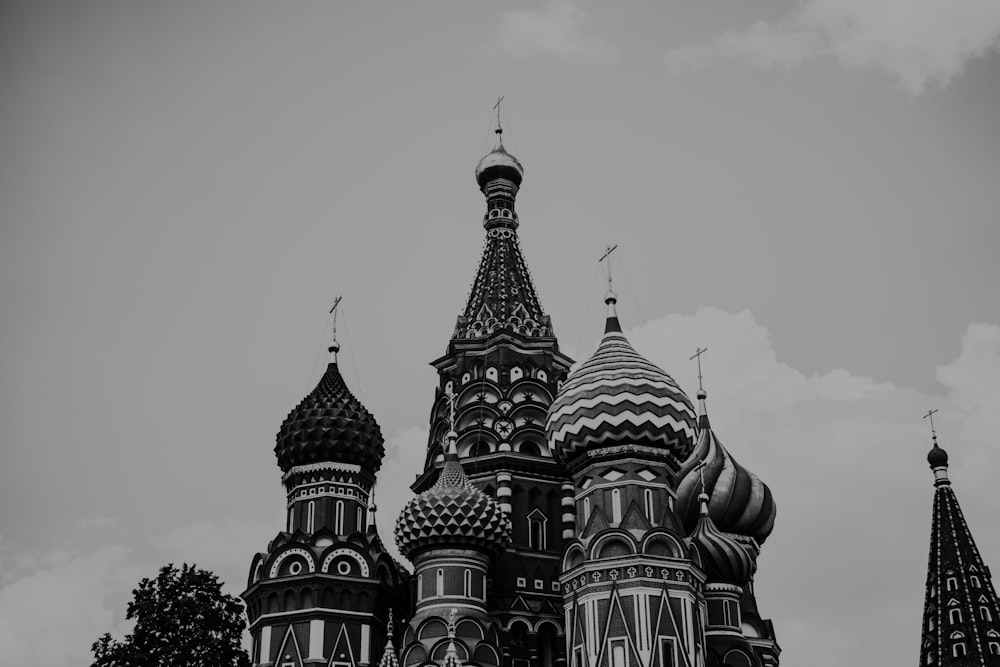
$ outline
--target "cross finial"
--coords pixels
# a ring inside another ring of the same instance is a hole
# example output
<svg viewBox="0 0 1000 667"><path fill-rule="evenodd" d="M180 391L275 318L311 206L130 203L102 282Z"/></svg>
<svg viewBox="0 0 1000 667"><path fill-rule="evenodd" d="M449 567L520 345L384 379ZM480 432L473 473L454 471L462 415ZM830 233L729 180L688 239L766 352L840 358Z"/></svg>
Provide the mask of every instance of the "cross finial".
<svg viewBox="0 0 1000 667"><path fill-rule="evenodd" d="M936 409L931 409L928 413L923 416L923 419L927 419L929 420L932 433L932 438L934 443L937 444L937 438L936 431L934 425L933 419L933 415L939 411Z"/></svg>
<svg viewBox="0 0 1000 667"><path fill-rule="evenodd" d="M497 100L493 108L497 113L497 125L495 130L495 134L497 134L499 142L502 146L502 136L503 130L501 124L501 104L504 99L502 94Z"/></svg>
<svg viewBox="0 0 1000 667"><path fill-rule="evenodd" d="M607 246L603 255L599 258L599 262L603 262L607 258L607 273L608 291L612 293L612 272L610 256L613 251L617 249L617 244Z"/></svg>
<svg viewBox="0 0 1000 667"><path fill-rule="evenodd" d="M387 626L387 640L391 641L393 637L393 611L391 606L388 613Z"/></svg>
<svg viewBox="0 0 1000 667"><path fill-rule="evenodd" d="M696 353L689 358L691 360L697 360L698 371L699 391L703 391L703 380L701 362L701 355L708 351L708 348L701 348L696 348Z"/></svg>
<svg viewBox="0 0 1000 667"><path fill-rule="evenodd" d="M339 351L340 347L337 341L337 323L338 307L342 299L342 295L338 295L335 300L329 312L333 316L331 342L328 349L331 354L331 360L336 362L336 356Z"/></svg>

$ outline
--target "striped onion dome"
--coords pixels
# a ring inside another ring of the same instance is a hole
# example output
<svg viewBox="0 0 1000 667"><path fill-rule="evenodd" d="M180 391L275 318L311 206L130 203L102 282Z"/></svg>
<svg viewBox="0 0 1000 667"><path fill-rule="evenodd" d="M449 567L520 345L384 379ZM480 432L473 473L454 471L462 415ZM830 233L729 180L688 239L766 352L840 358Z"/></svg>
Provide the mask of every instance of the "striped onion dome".
<svg viewBox="0 0 1000 667"><path fill-rule="evenodd" d="M608 315L604 335L594 355L573 372L560 390L549 410L546 427L550 447L557 458L566 464L587 450L623 444L642 445L666 450L680 463L691 453L695 438L695 413L690 400L667 373L637 353L622 333L615 309L616 295L610 291L605 300L608 305Z"/></svg>
<svg viewBox="0 0 1000 667"><path fill-rule="evenodd" d="M776 513L776 505L770 490L756 475L739 464L717 438L710 425L705 404L707 393L702 390L698 392L699 404L699 435L694 451L682 466L678 476L677 496L675 510L687 530L692 530L698 521L699 513L698 496L702 490L702 472L700 468L704 461L704 491L709 495L708 510L715 525L724 532L753 538L761 545L773 530Z"/></svg>
<svg viewBox="0 0 1000 667"><path fill-rule="evenodd" d="M327 462L356 465L373 475L379 470L384 453L384 441L378 424L361 402L356 399L346 385L337 365L336 356L339 347L335 341L329 348L330 360L327 369L317 385L289 414L282 424L276 438L275 453L281 470L287 473L292 467Z"/></svg>
<svg viewBox="0 0 1000 667"><path fill-rule="evenodd" d="M396 542L402 554L411 559L419 552L432 548L464 547L478 549L492 555L500 554L510 541L511 526L510 521L497 502L473 486L463 471L455 446L457 435L451 430L448 434L449 446L438 480L433 486L409 501L404 507L397 520L395 530Z"/></svg>
<svg viewBox="0 0 1000 667"><path fill-rule="evenodd" d="M708 507L709 495L702 493L698 498L700 509L698 521L691 535L692 542L698 550L702 560L702 566L709 583L721 583L744 586L753 574L757 565L746 549L733 537L719 530L712 520Z"/></svg>

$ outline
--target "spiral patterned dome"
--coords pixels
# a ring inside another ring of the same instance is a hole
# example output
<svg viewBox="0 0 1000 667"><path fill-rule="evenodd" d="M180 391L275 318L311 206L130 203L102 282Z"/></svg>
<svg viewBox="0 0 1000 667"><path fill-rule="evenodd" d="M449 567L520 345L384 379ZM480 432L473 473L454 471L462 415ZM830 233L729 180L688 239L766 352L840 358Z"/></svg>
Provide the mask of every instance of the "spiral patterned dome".
<svg viewBox="0 0 1000 667"><path fill-rule="evenodd" d="M436 547L462 547L478 549L493 555L501 553L510 541L511 526L510 520L497 502L473 486L464 473L455 450L453 432L448 434L451 443L438 479L434 486L410 500L404 507L397 520L395 530L396 543L402 554L409 558L421 551Z"/></svg>
<svg viewBox="0 0 1000 667"><path fill-rule="evenodd" d="M702 491L700 465L704 462L705 492L709 495L708 510L714 523L721 531L754 538L761 545L773 530L776 513L776 506L770 490L757 476L739 464L716 437L710 426L705 405L706 393L700 390L698 397L700 402L699 433L695 450L682 466L678 476L676 511L687 531L693 530L699 518L698 494Z"/></svg>
<svg viewBox="0 0 1000 667"><path fill-rule="evenodd" d="M507 152L501 143L480 160L476 167L475 172L477 182L482 189L488 181L498 178L502 178L512 181L519 186L523 178L523 167L516 157Z"/></svg>
<svg viewBox="0 0 1000 667"><path fill-rule="evenodd" d="M353 395L345 384L335 359L331 358L326 371L313 391L292 410L282 424L276 438L275 452L280 469L285 473L297 466L325 462L357 465L373 475L379 470L384 453L384 441L379 427L374 418Z"/></svg>
<svg viewBox="0 0 1000 667"><path fill-rule="evenodd" d="M604 336L594 355L571 374L552 404L547 417L546 430L550 447L557 458L565 465L587 450L622 444L644 445L669 451L680 463L690 454L695 442L695 413L690 400L669 375L637 353L622 333L614 307L616 296L610 292L607 298L609 312Z"/></svg>
<svg viewBox="0 0 1000 667"><path fill-rule="evenodd" d="M719 530L713 522L709 513L708 504L709 496L700 493L698 499L700 507L699 519L691 535L692 542L698 550L702 560L702 565L709 583L721 583L744 586L753 574L757 565L746 549L735 539Z"/></svg>

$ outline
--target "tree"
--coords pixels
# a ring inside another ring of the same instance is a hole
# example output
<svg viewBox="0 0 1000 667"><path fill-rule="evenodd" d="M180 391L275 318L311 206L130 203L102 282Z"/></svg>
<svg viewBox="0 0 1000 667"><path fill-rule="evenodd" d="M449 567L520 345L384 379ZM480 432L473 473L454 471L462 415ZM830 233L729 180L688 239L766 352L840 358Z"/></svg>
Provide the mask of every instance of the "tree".
<svg viewBox="0 0 1000 667"><path fill-rule="evenodd" d="M240 642L245 625L242 602L236 597L223 593L217 575L183 563L179 571L172 563L161 568L155 580L144 578L133 592L133 599L128 605L126 618L135 620L134 631L119 642L106 633L92 645L93 667L249 667L250 661Z"/></svg>

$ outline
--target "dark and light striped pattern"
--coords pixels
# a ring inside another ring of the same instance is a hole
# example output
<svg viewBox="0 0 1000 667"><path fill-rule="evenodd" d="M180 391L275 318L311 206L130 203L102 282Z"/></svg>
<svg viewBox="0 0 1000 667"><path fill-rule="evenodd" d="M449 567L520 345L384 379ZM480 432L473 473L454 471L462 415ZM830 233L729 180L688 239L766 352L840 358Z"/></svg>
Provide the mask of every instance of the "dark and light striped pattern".
<svg viewBox="0 0 1000 667"><path fill-rule="evenodd" d="M566 463L587 449L622 444L636 444L662 448L670 451L681 462L691 453L695 438L695 414L690 400L669 375L637 353L618 330L606 333L594 355L573 373L562 388L549 410L546 427L549 444L557 458Z"/></svg>
<svg viewBox="0 0 1000 667"><path fill-rule="evenodd" d="M698 519L699 509L697 498L702 489L702 472L699 466L704 463L704 488L709 497L708 508L714 524L723 532L752 537L761 545L773 530L776 514L776 505L770 490L756 475L739 464L716 437L710 425L702 398L700 410L698 442L693 453L684 463L678 476L676 511L686 530L692 530Z"/></svg>
<svg viewBox="0 0 1000 667"><path fill-rule="evenodd" d="M709 583L722 583L743 587L750 578L757 566L745 548L733 538L719 530L712 521L707 506L708 497L702 494L699 500L701 509L698 521L691 535L692 542L697 548L702 559L703 568Z"/></svg>

